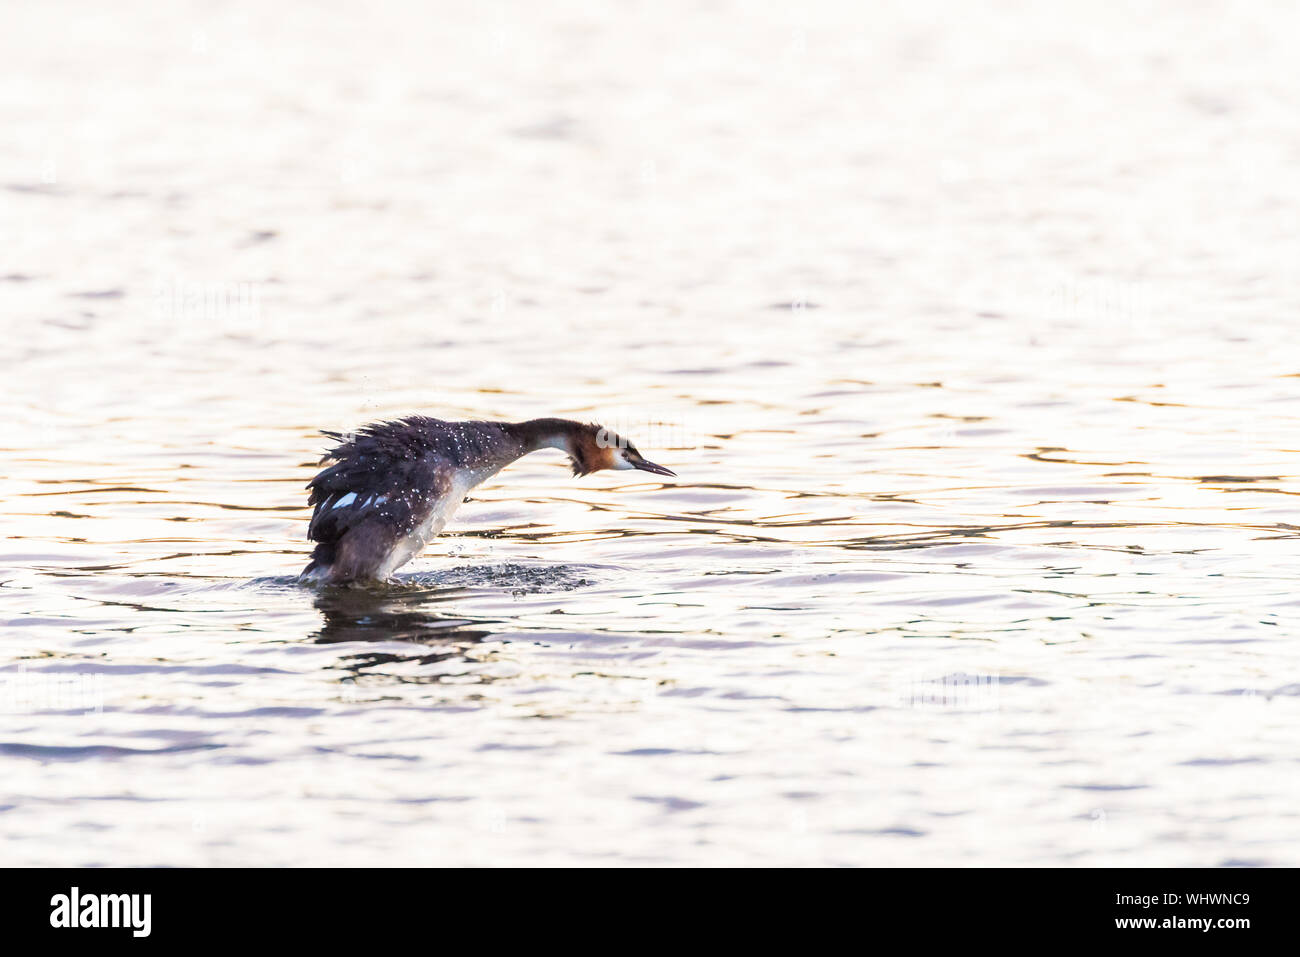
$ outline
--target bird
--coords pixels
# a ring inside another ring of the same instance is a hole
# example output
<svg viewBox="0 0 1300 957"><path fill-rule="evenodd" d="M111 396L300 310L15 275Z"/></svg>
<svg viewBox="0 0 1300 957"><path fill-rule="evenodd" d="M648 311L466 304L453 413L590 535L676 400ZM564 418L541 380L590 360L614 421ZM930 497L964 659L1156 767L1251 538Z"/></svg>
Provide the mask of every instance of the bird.
<svg viewBox="0 0 1300 957"><path fill-rule="evenodd" d="M567 454L575 477L606 469L636 469L658 475L675 476L675 472L645 459L631 442L601 425L558 418L541 418L518 422L452 421L414 415L397 420L372 423L348 434L332 431L321 432L336 443L318 463L326 466L308 483L309 505L315 508L306 534L315 544L311 559L298 578L302 581L332 585L387 581L396 569L418 555L432 538L439 534L469 491L524 455L542 449L559 449Z"/></svg>

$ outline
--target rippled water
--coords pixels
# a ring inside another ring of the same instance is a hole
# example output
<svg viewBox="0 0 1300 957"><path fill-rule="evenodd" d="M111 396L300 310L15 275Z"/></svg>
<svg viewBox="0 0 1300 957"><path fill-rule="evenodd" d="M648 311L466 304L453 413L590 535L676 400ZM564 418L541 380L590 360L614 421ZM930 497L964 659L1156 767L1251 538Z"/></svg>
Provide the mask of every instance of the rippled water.
<svg viewBox="0 0 1300 957"><path fill-rule="evenodd" d="M1300 388L1295 267L1300 258L1295 7L1159 3L1121 11L995 3L983 10L910 3L884 6L498 4L465 11L373 3L360 15L279 4L29 6L1 36L0 218L5 542L0 557L0 854L10 864L1300 864L1297 462ZM573 481L557 452L532 455L474 492L448 530L388 588L327 592L294 583L307 558L305 485L326 442L317 432L414 412L450 418L564 415L614 426L680 478L604 473Z"/></svg>

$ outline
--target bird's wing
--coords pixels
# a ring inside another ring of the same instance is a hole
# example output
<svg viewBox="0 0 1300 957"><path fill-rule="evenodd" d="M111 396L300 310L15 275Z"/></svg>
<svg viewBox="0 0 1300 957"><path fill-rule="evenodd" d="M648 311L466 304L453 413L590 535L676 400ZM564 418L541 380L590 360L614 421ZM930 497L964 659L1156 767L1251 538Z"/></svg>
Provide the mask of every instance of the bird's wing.
<svg viewBox="0 0 1300 957"><path fill-rule="evenodd" d="M425 522L441 499L452 490L453 467L448 460L434 452L417 453L355 441L339 446L325 457L334 463L318 473L308 486L311 490L309 501L315 508L308 530L308 538L317 542L336 543L349 531L365 523L379 522L390 529L395 536L405 535Z"/></svg>

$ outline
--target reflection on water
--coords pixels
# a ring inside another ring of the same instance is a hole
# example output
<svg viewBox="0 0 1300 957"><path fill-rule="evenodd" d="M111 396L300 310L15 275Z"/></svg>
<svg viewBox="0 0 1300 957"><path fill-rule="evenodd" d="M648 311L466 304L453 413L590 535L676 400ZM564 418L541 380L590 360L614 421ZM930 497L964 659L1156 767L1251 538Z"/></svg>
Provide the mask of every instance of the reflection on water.
<svg viewBox="0 0 1300 957"><path fill-rule="evenodd" d="M349 643L358 642L407 643L409 650L402 652L362 650L340 656L339 667L347 672L349 681L377 675L396 681L439 681L445 675L435 667L447 662L473 663L464 653L464 647L480 642L493 633L481 626L490 623L446 616L437 612L438 603L450 600L458 590L327 589L314 601L323 618L322 626L313 639L321 643ZM398 668L409 672L412 666L419 674L402 673ZM386 672L388 665L399 667Z"/></svg>
<svg viewBox="0 0 1300 957"><path fill-rule="evenodd" d="M1296 346L1294 122L1286 23L1224 6L1215 45L1197 49L1168 3L1141 22L1079 4L1073 16L994 5L977 25L913 2L860 9L774 7L762 18L711 5L671 11L512 6L504 18L383 4L356 20L315 11L279 22L249 4L26 14L25 28L0 37L14 80L0 83L16 135L0 144L4 393L0 571L0 832L11 864L703 863L726 864L1294 864L1300 861L1296 517L1300 352ZM474 492L445 535L385 587L326 590L296 583L307 556L305 489L329 430L418 411L449 418L562 416L603 421L679 474L673 482L609 472L574 481L557 452L530 456Z"/></svg>

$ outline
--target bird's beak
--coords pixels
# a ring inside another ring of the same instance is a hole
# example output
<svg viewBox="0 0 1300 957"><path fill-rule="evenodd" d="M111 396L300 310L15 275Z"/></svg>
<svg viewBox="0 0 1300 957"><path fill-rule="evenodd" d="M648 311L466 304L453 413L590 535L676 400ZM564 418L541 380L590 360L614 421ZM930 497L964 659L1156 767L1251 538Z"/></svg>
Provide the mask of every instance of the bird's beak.
<svg viewBox="0 0 1300 957"><path fill-rule="evenodd" d="M648 461L644 459L639 459L632 463L635 468L656 474L675 477L676 473L664 467Z"/></svg>

